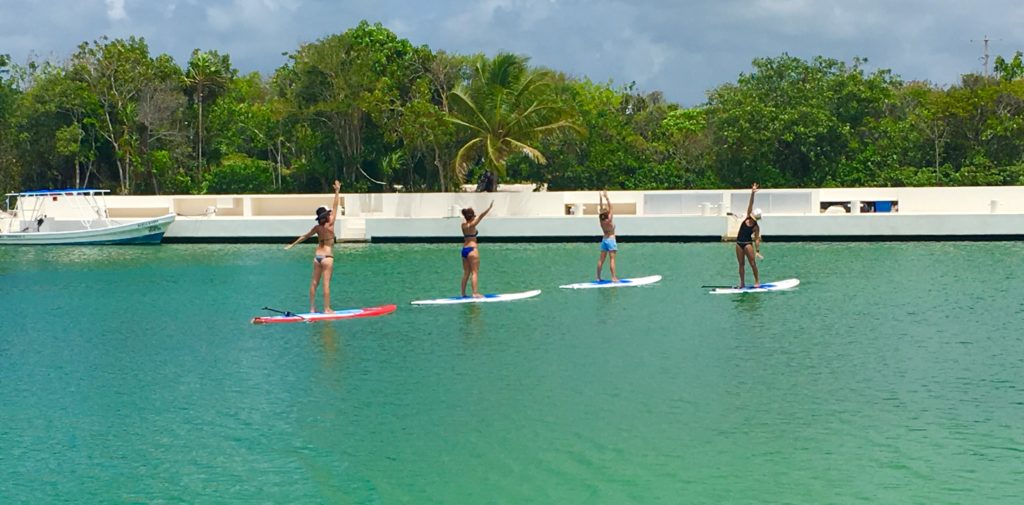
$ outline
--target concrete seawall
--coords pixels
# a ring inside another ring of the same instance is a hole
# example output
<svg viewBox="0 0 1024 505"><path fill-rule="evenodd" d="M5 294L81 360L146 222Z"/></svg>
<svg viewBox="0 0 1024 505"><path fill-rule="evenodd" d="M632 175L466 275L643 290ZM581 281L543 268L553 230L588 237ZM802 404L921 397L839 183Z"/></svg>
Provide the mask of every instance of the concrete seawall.
<svg viewBox="0 0 1024 505"><path fill-rule="evenodd" d="M763 210L762 233L768 241L1002 240L1024 240L1024 186L1007 187L768 189L759 190L754 206ZM342 241L403 242L460 242L460 209L473 206L478 212L494 201L494 210L480 225L481 237L487 241L526 241L551 242L596 240L600 233L597 222L598 192L554 192L500 191L496 193L410 193L344 194L337 231ZM173 213L179 215L165 236L165 242L288 242L313 227L316 207L331 205L331 194L300 194L292 195L212 195L106 196L110 217L121 222ZM684 191L610 191L619 236L626 241L720 241L733 239L740 221L728 214L746 211L749 189ZM48 201L56 219L78 219L80 210Z"/></svg>

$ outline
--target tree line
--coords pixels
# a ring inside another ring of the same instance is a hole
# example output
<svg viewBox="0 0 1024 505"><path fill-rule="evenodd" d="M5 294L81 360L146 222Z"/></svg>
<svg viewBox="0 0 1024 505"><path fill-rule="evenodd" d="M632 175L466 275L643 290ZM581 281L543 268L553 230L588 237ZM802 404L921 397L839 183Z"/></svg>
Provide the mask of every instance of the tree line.
<svg viewBox="0 0 1024 505"><path fill-rule="evenodd" d="M505 181L528 182L554 190L746 187L754 179L770 187L1024 185L1024 64L1019 50L1010 59L996 58L993 75L966 74L952 87L903 80L889 70L866 71L863 58L845 62L821 56L808 60L786 55L755 59L750 71L707 92L707 102L689 108L667 101L662 93L593 81L530 65L528 58L515 54L458 55L414 45L380 25L367 23L299 47L271 76L238 73L227 54L196 48L183 68L166 54L152 55L144 38L102 39L82 44L65 62L33 61L17 66L0 54L0 191L81 186L104 188L123 194L326 192L332 180L341 179L347 191L456 191L488 170Z"/></svg>

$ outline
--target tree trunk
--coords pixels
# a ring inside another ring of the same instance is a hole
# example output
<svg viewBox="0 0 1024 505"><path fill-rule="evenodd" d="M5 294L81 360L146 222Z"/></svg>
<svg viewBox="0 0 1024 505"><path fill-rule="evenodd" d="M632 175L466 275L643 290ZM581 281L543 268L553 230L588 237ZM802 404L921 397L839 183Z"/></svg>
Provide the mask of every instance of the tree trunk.
<svg viewBox="0 0 1024 505"><path fill-rule="evenodd" d="M197 134L198 138L197 161L197 168L198 178L197 183L201 183L203 174L202 165L203 132L203 93L201 85L198 92L198 121Z"/></svg>

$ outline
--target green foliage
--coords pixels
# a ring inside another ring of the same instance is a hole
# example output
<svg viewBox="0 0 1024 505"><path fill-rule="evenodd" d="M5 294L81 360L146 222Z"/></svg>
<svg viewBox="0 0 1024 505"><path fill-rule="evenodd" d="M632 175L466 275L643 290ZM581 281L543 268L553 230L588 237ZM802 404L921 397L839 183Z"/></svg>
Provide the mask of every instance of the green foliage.
<svg viewBox="0 0 1024 505"><path fill-rule="evenodd" d="M206 160L203 153L205 143L204 136L205 131L204 124L206 117L203 108L208 104L214 103L221 94L230 84L236 72L231 66L230 59L227 55L221 55L215 51L202 51L194 48L184 74L181 79L195 109L194 116L196 139L196 169L197 179L202 177L203 167Z"/></svg>
<svg viewBox="0 0 1024 505"><path fill-rule="evenodd" d="M244 155L234 154L226 157L220 165L204 175L204 181L205 193L214 194L237 194L266 193L268 188L272 186L272 164L266 161L252 159Z"/></svg>
<svg viewBox="0 0 1024 505"><path fill-rule="evenodd" d="M10 57L5 54L0 54L0 191L5 193L20 190L21 179L19 159L16 148L16 140L18 136L15 127L14 117L18 111L18 102L20 98L20 92L15 85L11 74Z"/></svg>
<svg viewBox="0 0 1024 505"><path fill-rule="evenodd" d="M1008 82L1024 78L1024 53L1017 51L1011 60L1007 61L1001 56L997 56L994 61L994 71L1002 80Z"/></svg>
<svg viewBox="0 0 1024 505"><path fill-rule="evenodd" d="M707 102L688 109L666 101L661 92L591 82L530 65L526 57L503 53L494 56L450 54L411 44L380 25L363 21L351 29L298 47L272 76L238 75L227 54L196 49L182 68L166 55L152 55L144 38L102 39L82 44L65 63L31 62L19 67L0 54L0 190L87 185L115 189L122 193L161 193L327 191L334 178L345 180L346 191L455 191L487 168L509 179L560 190L748 187L754 180L768 187L983 185L1024 184L1024 55L996 59L994 78L967 73L958 84L944 88L921 82L903 82L887 70L865 71L866 59L848 62L822 57L806 60L786 55L754 60L751 71L709 91Z"/></svg>
<svg viewBox="0 0 1024 505"><path fill-rule="evenodd" d="M520 154L541 165L548 163L544 154L533 145L542 138L560 130L573 129L582 131L573 119L571 109L552 92L555 76L551 71L529 68L527 58L508 53L500 53L492 59L481 56L474 61L470 80L457 88L451 94L452 108L449 120L469 132L469 139L461 147L453 163L461 176L470 165L480 161L499 176L506 175L506 161L515 154Z"/></svg>
<svg viewBox="0 0 1024 505"><path fill-rule="evenodd" d="M770 186L818 186L843 177L841 170L846 161L858 155L852 148L869 133L871 125L883 117L886 103L891 99L895 80L884 70L867 76L862 69L863 60L854 60L852 67L836 60L819 57L810 62L786 55L754 61L755 72L741 75L738 84L719 87L709 97L709 123L716 148L711 161L720 178L729 185L741 186L756 179Z"/></svg>

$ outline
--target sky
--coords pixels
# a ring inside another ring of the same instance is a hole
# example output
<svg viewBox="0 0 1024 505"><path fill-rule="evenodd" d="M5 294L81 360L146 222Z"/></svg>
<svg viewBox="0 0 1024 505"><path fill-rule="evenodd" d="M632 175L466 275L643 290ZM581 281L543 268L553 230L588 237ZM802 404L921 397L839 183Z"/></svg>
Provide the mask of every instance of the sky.
<svg viewBox="0 0 1024 505"><path fill-rule="evenodd" d="M117 0L0 0L0 54L10 54L14 62L24 64L31 58L63 61L84 41L135 35L146 38L152 54L167 53L183 66L194 48L230 54L233 64L242 72L258 71L269 76L299 46L356 26L361 19L381 24L415 44L459 54L510 52L528 56L532 64L548 67L579 78L621 86L634 82L642 92L661 91L668 100L690 107L704 102L708 91L750 71L753 58L778 56L784 53L804 58L820 55L850 62L855 57L868 58L868 70L889 69L906 80L922 80L945 86L958 82L961 74L983 71L984 38L988 37L991 58L1024 49L1024 0L573 0Z"/></svg>

